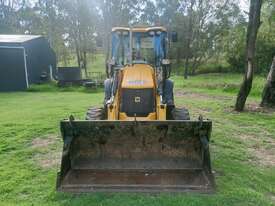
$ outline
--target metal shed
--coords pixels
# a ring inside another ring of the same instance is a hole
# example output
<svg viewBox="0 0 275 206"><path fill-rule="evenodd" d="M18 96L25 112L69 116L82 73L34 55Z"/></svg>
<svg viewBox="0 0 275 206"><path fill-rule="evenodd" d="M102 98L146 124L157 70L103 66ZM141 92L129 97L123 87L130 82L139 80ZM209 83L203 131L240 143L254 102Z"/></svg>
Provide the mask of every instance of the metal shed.
<svg viewBox="0 0 275 206"><path fill-rule="evenodd" d="M48 76L48 78L52 78L56 76L56 57L55 53L45 38L41 36L29 35L0 35L0 91L21 91L25 90L32 84L40 83L43 77Z"/></svg>

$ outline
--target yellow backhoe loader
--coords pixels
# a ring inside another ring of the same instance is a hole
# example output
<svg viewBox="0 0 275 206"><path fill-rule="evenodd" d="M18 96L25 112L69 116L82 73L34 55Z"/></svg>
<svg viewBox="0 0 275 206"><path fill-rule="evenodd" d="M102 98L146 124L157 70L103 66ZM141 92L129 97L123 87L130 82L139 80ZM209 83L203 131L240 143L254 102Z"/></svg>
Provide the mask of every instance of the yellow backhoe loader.
<svg viewBox="0 0 275 206"><path fill-rule="evenodd" d="M209 145L212 126L212 122L201 117L197 121L190 120L188 111L183 108L178 108L174 106L173 82L169 80L171 68L170 62L167 57L169 45L177 39L176 33L169 34L164 27L132 28L117 27L112 29L112 47L111 56L106 69L108 77L105 83L105 96L103 108L90 108L87 113L86 120L75 120L72 116L67 120L61 121L61 130L64 143L61 167L57 180L57 191L77 193L86 192L143 192L147 193L158 192L200 192L206 193L214 191L215 183L211 168Z"/></svg>

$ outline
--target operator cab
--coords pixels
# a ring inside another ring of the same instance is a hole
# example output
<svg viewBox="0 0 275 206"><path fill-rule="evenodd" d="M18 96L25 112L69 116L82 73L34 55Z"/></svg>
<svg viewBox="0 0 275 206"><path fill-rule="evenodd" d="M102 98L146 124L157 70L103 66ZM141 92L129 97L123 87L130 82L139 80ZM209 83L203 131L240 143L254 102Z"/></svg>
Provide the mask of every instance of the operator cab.
<svg viewBox="0 0 275 206"><path fill-rule="evenodd" d="M119 66L124 66L130 64L148 64L154 67L161 66L162 59L166 59L168 39L167 30L162 27L138 28L133 28L133 29L121 27L117 27L112 29L112 61L114 65Z"/></svg>

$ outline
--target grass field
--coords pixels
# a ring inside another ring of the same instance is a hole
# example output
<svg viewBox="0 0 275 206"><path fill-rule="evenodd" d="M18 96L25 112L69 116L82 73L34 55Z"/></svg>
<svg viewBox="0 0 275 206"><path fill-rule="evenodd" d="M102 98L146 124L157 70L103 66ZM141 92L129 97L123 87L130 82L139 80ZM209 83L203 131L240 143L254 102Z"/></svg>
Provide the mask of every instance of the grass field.
<svg viewBox="0 0 275 206"><path fill-rule="evenodd" d="M0 93L0 205L76 205L80 206L85 205L109 206L144 205L166 206L170 205L213 206L248 206L262 206L275 205L275 111L262 109L257 107L259 101L264 79L259 77L256 78L252 93L248 101L248 107L244 113L236 113L231 110L242 77L238 75L229 75L217 74L212 75L196 76L184 81L181 77L174 77L176 83L175 94L177 104L188 108L193 118L197 118L200 113L213 121L213 130L211 146L212 163L216 178L217 188L216 193L211 195L191 194L161 194L157 195L135 194L105 194L73 195L56 193L55 188L56 174L59 168L62 143L59 132L59 121L72 114L76 117L83 119L85 112L90 105L102 105L103 91L90 91L80 88L57 89L54 85L33 87L30 92L12 93Z"/></svg>

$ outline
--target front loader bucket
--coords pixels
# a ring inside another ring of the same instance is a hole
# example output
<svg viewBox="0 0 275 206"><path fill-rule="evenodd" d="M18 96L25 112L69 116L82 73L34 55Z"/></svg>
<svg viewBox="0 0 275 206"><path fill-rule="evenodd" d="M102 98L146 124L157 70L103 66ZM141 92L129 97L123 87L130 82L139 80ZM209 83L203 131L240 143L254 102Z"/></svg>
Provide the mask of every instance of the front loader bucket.
<svg viewBox="0 0 275 206"><path fill-rule="evenodd" d="M214 190L215 185L211 167L208 143L210 136L212 125L211 121L151 121L147 122L125 121L68 121L61 121L61 128L64 144L61 167L61 170L58 175L57 186L58 191L78 193L86 192L191 192L189 191L208 193Z"/></svg>

